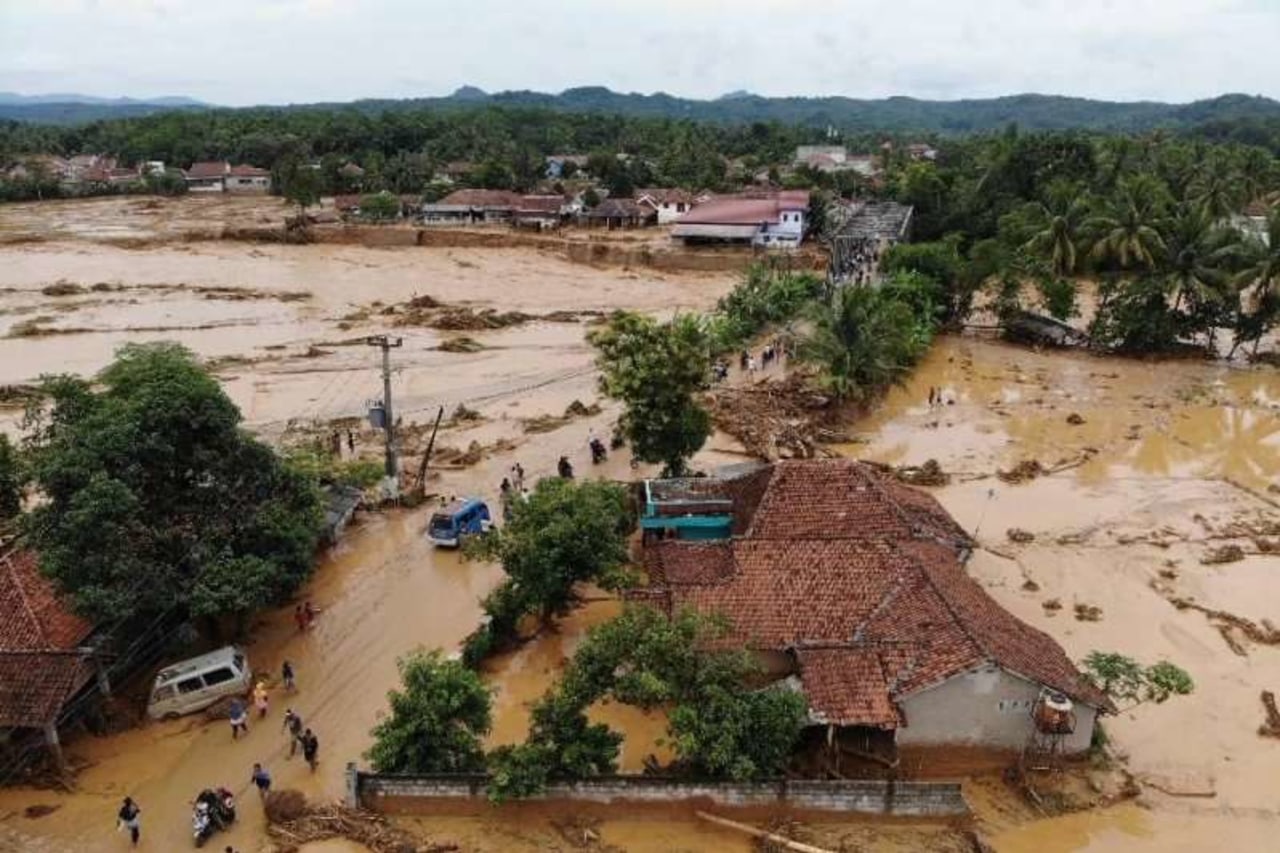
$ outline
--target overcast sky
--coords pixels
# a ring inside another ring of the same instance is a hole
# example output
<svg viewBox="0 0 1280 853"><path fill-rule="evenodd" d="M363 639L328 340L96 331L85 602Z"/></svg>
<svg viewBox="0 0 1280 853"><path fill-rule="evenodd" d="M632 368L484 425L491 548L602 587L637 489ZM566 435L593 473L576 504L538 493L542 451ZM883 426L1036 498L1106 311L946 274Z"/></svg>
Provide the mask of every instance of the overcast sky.
<svg viewBox="0 0 1280 853"><path fill-rule="evenodd" d="M441 95L467 83L491 91L510 89L553 91L581 84L703 98L743 89L766 95L913 96L942 99L1036 92L1125 100L1187 101L1233 91L1280 97L1280 0L0 0L0 89L29 93L73 92L106 96L187 95L226 105Z"/></svg>

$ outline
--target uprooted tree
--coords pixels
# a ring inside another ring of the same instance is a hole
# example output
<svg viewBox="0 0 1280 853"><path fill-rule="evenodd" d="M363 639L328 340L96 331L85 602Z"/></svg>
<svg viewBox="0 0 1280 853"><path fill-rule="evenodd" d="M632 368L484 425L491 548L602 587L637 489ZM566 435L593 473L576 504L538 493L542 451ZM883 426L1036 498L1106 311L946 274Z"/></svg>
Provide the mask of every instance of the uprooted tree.
<svg viewBox="0 0 1280 853"><path fill-rule="evenodd" d="M481 740L491 729L491 693L475 672L457 661L443 659L438 651L416 652L398 660L403 689L389 692L390 714L373 729L374 743L366 755L376 771L390 773L453 773L482 771L486 763Z"/></svg>
<svg viewBox="0 0 1280 853"><path fill-rule="evenodd" d="M589 336L598 353L597 363L601 370L602 392L625 403L625 410L619 425L630 443L635 457L644 462L664 464L663 476L681 476L687 473L689 459L700 449L712 430L710 416L694 397L707 384L710 371L710 340L699 316L681 315L668 322L660 322L637 313L621 312L612 316L606 326Z"/></svg>
<svg viewBox="0 0 1280 853"><path fill-rule="evenodd" d="M78 610L95 621L174 612L197 617L243 616L294 590L310 574L322 517L316 490L272 451L240 429L240 411L188 350L173 343L124 346L94 384L71 376L49 377L42 382L43 400L28 409L26 457L39 500L23 522L44 573L72 597Z"/></svg>
<svg viewBox="0 0 1280 853"><path fill-rule="evenodd" d="M507 524L468 545L467 556L499 561L508 577L482 601L487 622L467 639L462 657L467 664L475 665L494 649L515 640L521 620L529 615L543 622L570 609L578 600L577 584L591 581L611 590L629 585L627 538L635 524L624 487L602 481L576 481L550 478L540 481L527 498L514 501Z"/></svg>
<svg viewBox="0 0 1280 853"><path fill-rule="evenodd" d="M1160 704L1174 696L1191 694L1195 683L1185 670L1166 660L1145 667L1134 659L1118 653L1093 651L1083 661L1084 674L1094 685L1125 710L1150 702Z"/></svg>

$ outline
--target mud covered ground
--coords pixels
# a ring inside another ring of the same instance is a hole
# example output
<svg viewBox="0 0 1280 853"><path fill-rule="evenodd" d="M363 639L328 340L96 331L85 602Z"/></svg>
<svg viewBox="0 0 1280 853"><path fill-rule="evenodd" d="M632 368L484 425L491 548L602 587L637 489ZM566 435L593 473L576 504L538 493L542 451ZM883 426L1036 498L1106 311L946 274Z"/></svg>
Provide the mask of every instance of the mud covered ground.
<svg viewBox="0 0 1280 853"><path fill-rule="evenodd" d="M1198 682L1195 695L1108 721L1108 731L1145 788L1140 803L1044 821L996 781L979 780L968 787L980 827L1000 850L1265 849L1280 825L1274 788L1280 741L1259 738L1261 689L1280 690L1280 652L1235 620L1279 622L1275 557L1266 552L1280 514L1268 489L1280 471L1276 373L1189 362L1151 363L1031 351L968 338L942 338L910 380L871 415L846 426L856 441L837 450L897 465L936 459L953 480L934 493L982 543L970 570L1006 607L1059 640L1073 657L1109 648L1150 661L1166 656L1187 668ZM251 428L275 441L359 412L379 390L376 351L343 341L382 330L405 336L393 382L407 424L464 403L482 418L453 424L440 439L447 446L504 447L441 473L435 491L493 497L501 477L518 459L533 476L549 474L563 452L584 472L623 479L635 476L620 454L593 471L586 458L587 433L606 431L617 409L606 402L599 414L562 418L569 403L598 401L584 336L593 312L627 306L660 313L708 307L733 281L728 275L664 275L574 265L533 250L370 249L352 246L265 247L223 242L134 249L77 241L15 244L0 251L0 385L22 384L47 371L93 372L126 340L177 339L212 360ZM186 849L189 799L203 786L225 784L241 793L243 822L219 843L258 850L262 818L247 781L252 762L264 761L277 782L325 798L341 794L343 764L359 756L396 680L395 658L418 645L452 649L476 623L479 598L499 579L499 570L429 549L419 537L426 510L366 518L320 566L306 593L323 611L312 633L298 635L287 608L260 617L248 648L254 667L273 677L286 657L298 667L300 690L292 700L273 693L272 717L234 744L225 726L191 718L101 739L75 738L67 750L82 767L74 794L26 789L0 791L0 848L46 851L120 849L112 820L121 795L134 794L144 810L144 850ZM570 618L560 630L491 663L487 676L496 689L494 744L520 739L528 709L589 625L608 617L617 604L597 601ZM570 850L561 813L513 817L412 821L425 834L481 850ZM675 814L657 819L620 816L593 829L607 845L630 850L748 850L748 843ZM964 849L948 827L854 822L798 830L837 849ZM510 327L459 332L395 323L381 310L425 294L453 306L535 315ZM606 706L592 714L628 731L622 763L633 770L662 735L662 720ZM314 776L286 754L278 717L290 702L321 738L321 767ZM1013 484L996 476L1032 459L1059 472ZM716 435L698 465L738 459L733 442ZM474 352L441 352L441 341L463 333L481 344ZM1237 562L1202 562L1223 545L1240 546ZM14 325L39 317L45 334L12 335ZM22 816L31 804L59 807L44 817ZM929 408L930 387L954 403ZM547 433L529 429L549 416L560 422ZM371 432L358 452L378 455ZM339 842L315 850L355 851ZM17 410L0 411L11 429Z"/></svg>

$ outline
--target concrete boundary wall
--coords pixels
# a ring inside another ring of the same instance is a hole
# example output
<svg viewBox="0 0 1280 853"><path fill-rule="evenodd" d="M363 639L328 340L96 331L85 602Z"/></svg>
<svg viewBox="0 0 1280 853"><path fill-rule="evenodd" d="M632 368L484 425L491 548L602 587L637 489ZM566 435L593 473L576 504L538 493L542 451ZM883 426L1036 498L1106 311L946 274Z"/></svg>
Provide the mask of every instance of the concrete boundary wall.
<svg viewBox="0 0 1280 853"><path fill-rule="evenodd" d="M670 806L683 804L745 810L774 809L801 812L833 812L910 817L945 818L969 814L958 783L867 780L774 780L754 782L705 781L637 775L624 775L550 784L544 794L529 800L583 804L629 803ZM407 776L361 772L352 765L347 766L347 804L381 811L414 812L469 811L489 805L484 792L489 778L483 775L439 775Z"/></svg>

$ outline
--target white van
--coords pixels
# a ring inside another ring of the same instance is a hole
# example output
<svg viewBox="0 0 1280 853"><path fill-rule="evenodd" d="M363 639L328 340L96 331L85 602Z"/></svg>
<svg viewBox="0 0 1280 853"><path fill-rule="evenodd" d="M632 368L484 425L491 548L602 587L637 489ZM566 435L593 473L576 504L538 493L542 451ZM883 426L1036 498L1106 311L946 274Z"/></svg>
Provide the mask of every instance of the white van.
<svg viewBox="0 0 1280 853"><path fill-rule="evenodd" d="M157 674L147 709L148 715L154 719L168 719L200 710L227 696L247 694L252 680L252 671L243 650L233 646L227 646L212 652L167 666Z"/></svg>

